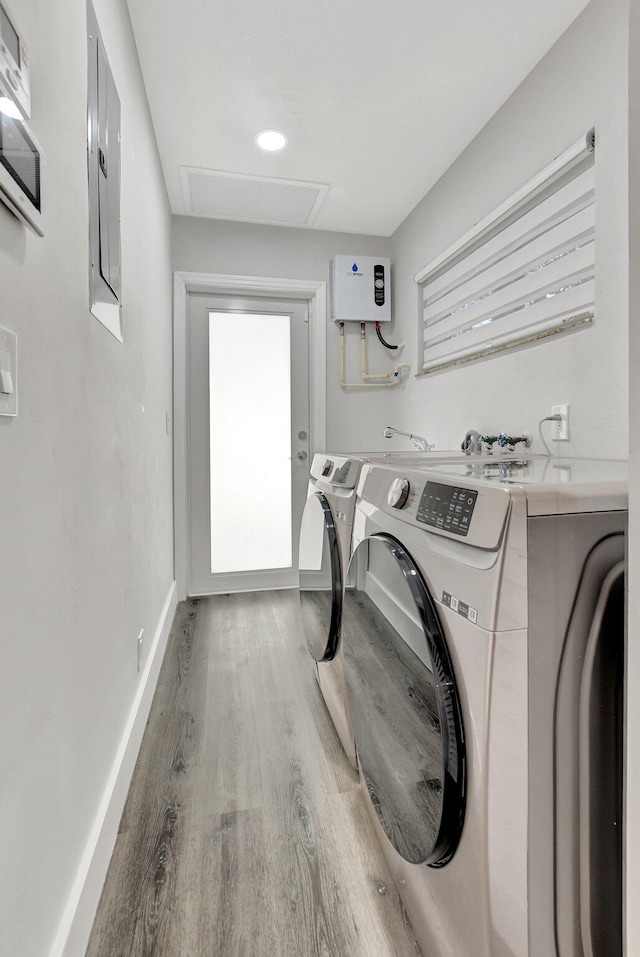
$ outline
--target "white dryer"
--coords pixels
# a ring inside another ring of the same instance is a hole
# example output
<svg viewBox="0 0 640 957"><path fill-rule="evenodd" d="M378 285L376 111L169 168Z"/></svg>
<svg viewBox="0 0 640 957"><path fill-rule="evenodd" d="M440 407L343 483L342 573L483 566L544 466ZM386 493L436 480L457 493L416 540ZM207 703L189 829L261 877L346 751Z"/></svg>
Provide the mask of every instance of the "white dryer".
<svg viewBox="0 0 640 957"><path fill-rule="evenodd" d="M440 451L422 452L408 451L385 453L315 453L311 466L307 500L301 521L299 559L301 609L307 647L316 665L316 673L322 694L344 749L353 767L357 767L353 732L347 709L340 635L344 584L352 548L352 532L357 496L357 488L362 468L368 462L390 467L402 463L403 468L421 467L450 461L476 463L487 461L503 462L514 459L515 453L465 453L461 451Z"/></svg>
<svg viewBox="0 0 640 957"><path fill-rule="evenodd" d="M627 463L539 458L508 462L435 465L422 469L364 467L354 525L354 548L344 600L342 641L347 699L364 793L380 840L420 946L431 957L617 957L621 954L623 576L627 503Z"/></svg>

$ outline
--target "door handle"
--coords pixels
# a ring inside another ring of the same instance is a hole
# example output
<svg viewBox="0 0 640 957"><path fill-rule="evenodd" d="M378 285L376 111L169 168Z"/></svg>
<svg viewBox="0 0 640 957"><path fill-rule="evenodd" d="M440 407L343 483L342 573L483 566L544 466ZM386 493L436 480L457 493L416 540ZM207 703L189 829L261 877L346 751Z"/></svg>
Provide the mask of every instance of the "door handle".
<svg viewBox="0 0 640 957"><path fill-rule="evenodd" d="M299 450L296 454L295 456L290 457L290 459L296 458L301 461L302 461L306 460L308 456L306 451L302 450Z"/></svg>

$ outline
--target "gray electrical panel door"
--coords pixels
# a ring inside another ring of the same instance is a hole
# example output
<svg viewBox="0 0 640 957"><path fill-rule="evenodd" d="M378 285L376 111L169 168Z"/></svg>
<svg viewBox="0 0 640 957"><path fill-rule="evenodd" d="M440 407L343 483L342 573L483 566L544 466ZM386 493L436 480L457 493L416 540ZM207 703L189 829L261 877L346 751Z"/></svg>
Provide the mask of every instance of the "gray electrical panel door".
<svg viewBox="0 0 640 957"><path fill-rule="evenodd" d="M120 102L92 6L88 1L87 8L88 36L88 168L89 190L90 304L93 313L104 322L104 306L114 306L119 331L121 292L120 200L121 168L120 143ZM112 320L108 319L105 324L112 328Z"/></svg>
<svg viewBox="0 0 640 957"><path fill-rule="evenodd" d="M98 153L100 273L115 295L120 300L120 103L113 78L107 62L102 42L98 39L97 49L98 89Z"/></svg>

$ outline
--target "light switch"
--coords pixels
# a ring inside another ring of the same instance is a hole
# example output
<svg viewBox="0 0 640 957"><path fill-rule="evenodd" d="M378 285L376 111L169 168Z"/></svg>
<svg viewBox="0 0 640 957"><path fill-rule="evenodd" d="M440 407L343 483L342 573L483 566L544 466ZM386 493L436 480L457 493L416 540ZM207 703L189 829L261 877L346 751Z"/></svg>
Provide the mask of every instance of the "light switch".
<svg viewBox="0 0 640 957"><path fill-rule="evenodd" d="M15 416L17 411L17 335L10 330L0 327L0 415Z"/></svg>
<svg viewBox="0 0 640 957"><path fill-rule="evenodd" d="M4 368L0 365L0 392L6 395L12 395L14 390L11 372L10 368ZM2 359L2 355L0 352L0 364ZM1 350L5 352L7 350Z"/></svg>

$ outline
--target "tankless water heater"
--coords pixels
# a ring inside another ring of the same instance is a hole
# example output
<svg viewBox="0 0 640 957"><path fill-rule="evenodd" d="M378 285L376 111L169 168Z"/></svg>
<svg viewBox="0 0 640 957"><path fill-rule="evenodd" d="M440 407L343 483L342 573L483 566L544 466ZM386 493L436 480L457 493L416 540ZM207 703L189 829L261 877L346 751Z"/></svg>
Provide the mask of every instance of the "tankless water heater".
<svg viewBox="0 0 640 957"><path fill-rule="evenodd" d="M382 257L335 255L332 264L332 317L334 321L387 322L391 321L390 259Z"/></svg>

